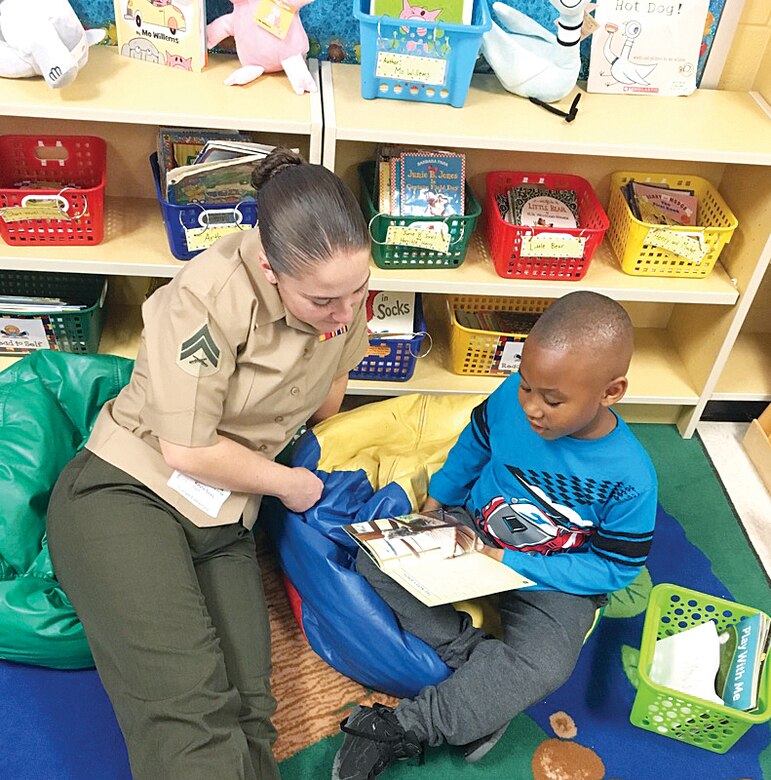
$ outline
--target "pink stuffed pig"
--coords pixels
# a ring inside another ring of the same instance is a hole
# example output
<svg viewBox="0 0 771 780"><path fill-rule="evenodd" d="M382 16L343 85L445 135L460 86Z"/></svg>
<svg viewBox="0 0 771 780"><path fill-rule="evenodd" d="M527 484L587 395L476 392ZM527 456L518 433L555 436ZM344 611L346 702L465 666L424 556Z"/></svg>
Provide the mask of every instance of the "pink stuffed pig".
<svg viewBox="0 0 771 780"><path fill-rule="evenodd" d="M264 73L284 70L296 94L317 91L317 86L308 69L305 57L309 49L309 42L299 17L299 9L314 0L282 0L283 4L296 10L283 39L265 29L256 19L259 0L231 0L235 10L231 13L220 17L207 25L207 47L212 48L228 36L234 36L238 58L242 66L224 81L229 85L245 85L256 79ZM280 3L269 5L270 11L265 17L266 24L277 26L279 22Z"/></svg>

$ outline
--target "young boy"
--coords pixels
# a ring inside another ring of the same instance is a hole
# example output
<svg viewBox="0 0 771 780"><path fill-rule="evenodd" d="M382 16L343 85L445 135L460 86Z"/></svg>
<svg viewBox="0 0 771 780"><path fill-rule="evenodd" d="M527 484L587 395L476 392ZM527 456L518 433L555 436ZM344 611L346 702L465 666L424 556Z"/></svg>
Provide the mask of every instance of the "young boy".
<svg viewBox="0 0 771 780"><path fill-rule="evenodd" d="M356 566L396 613L401 626L431 645L454 673L438 685L425 687L415 699L403 699L394 710L380 705L356 708L341 726L346 736L333 764L333 780L365 780L377 776L393 761L423 754L423 745L464 744L467 761L477 761L495 745L514 716L560 687L571 674L598 606L606 603L605 593L626 587L640 573L651 545L657 501L657 478L647 454L621 419L610 408L624 396L633 344L632 325L623 307L605 296L581 290L555 301L539 319L524 345L519 375L510 375L488 399L477 406L442 468L431 479L425 510L446 506L462 507L485 544L484 552L536 582L531 588L499 594L503 636L500 641L473 627L469 616L449 606L427 608L360 554Z"/></svg>

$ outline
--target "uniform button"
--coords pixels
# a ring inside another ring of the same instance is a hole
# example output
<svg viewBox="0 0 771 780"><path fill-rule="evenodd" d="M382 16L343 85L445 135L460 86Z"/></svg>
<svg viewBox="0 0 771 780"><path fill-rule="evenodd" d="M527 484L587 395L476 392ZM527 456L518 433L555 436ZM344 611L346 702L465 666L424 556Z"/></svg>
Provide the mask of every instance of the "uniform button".
<svg viewBox="0 0 771 780"><path fill-rule="evenodd" d="M284 421L284 417L282 415L278 415L275 419L276 424L277 423L281 423Z"/></svg>
<svg viewBox="0 0 771 780"><path fill-rule="evenodd" d="M258 448L259 452L263 452L267 450L267 445L265 444L261 444Z"/></svg>
<svg viewBox="0 0 771 780"><path fill-rule="evenodd" d="M299 395L300 391L299 387L295 386L292 386L290 390L290 394L295 397Z"/></svg>
<svg viewBox="0 0 771 780"><path fill-rule="evenodd" d="M312 354L311 350L309 348L305 348L303 352L303 357L306 359L310 359L310 358Z"/></svg>

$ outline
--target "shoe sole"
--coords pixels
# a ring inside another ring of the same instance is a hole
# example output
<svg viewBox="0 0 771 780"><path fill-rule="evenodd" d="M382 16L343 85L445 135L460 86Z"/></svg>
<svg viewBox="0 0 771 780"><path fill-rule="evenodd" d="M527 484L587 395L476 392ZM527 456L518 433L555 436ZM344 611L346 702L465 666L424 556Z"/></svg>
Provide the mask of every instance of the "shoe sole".
<svg viewBox="0 0 771 780"><path fill-rule="evenodd" d="M472 749L464 755L466 763L476 763L489 753L498 742L507 730L509 723L506 723L490 736L486 741Z"/></svg>

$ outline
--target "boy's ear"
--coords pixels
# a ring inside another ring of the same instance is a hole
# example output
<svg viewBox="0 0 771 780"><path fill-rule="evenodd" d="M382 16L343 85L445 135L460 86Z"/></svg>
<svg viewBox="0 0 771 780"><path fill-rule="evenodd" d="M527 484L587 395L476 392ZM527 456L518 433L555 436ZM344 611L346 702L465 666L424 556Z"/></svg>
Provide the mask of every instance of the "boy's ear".
<svg viewBox="0 0 771 780"><path fill-rule="evenodd" d="M626 376L620 376L611 380L606 386L601 401L602 406L609 407L621 400L625 394L628 387L628 380Z"/></svg>
<svg viewBox="0 0 771 780"><path fill-rule="evenodd" d="M274 285L278 283L274 272L263 250L258 253L258 265L268 281Z"/></svg>

